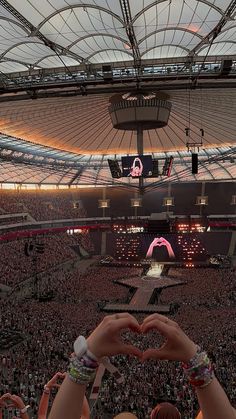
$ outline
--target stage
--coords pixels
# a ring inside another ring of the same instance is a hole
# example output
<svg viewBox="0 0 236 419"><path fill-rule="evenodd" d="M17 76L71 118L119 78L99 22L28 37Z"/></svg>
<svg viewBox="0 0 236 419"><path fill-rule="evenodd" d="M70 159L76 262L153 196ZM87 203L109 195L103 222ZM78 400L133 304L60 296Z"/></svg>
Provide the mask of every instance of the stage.
<svg viewBox="0 0 236 419"><path fill-rule="evenodd" d="M183 285L183 282L174 280L167 277L161 276L157 277L143 276L144 277L139 277L121 280L116 281L118 284L135 289L136 289L129 303L130 304L108 303L103 307L103 311L108 312L132 312L155 313L155 312L162 313L166 313L166 314L170 312L171 305L163 305L159 304L158 300L162 290L166 288Z"/></svg>

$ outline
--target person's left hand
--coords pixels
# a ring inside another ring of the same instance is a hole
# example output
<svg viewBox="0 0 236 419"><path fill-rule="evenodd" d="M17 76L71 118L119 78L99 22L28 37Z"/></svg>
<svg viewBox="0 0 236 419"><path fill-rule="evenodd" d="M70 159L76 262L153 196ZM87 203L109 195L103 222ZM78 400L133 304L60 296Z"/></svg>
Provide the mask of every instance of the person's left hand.
<svg viewBox="0 0 236 419"><path fill-rule="evenodd" d="M98 359L105 356L109 356L121 354L128 354L136 356L140 358L142 357L142 352L137 348L130 344L125 344L122 340L120 335L125 329L129 329L137 333L141 332L140 326L137 320L131 315L127 313L120 313L104 317L102 321L87 339L88 348Z"/></svg>

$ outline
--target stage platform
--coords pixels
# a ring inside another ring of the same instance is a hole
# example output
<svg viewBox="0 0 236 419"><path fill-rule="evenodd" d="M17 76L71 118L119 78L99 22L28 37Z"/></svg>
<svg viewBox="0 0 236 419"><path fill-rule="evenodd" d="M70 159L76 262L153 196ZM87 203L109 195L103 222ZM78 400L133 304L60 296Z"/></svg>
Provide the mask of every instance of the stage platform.
<svg viewBox="0 0 236 419"><path fill-rule="evenodd" d="M133 305L133 306L129 304L110 304L108 303L103 309L103 311L113 313L121 312L138 313L148 313L152 314L153 313L168 314L170 310L170 305L157 305L153 304L145 305Z"/></svg>
<svg viewBox="0 0 236 419"><path fill-rule="evenodd" d="M118 283L127 287L136 289L136 291L130 300L129 304L118 304L108 303L103 307L103 311L110 312L127 312L160 313L169 313L171 305L162 305L158 304L158 300L153 304L150 303L154 294L156 290L160 293L162 289L176 286L183 285L183 282L174 280L167 277L161 277L157 278L144 276L145 277L140 277L132 278L121 280L115 281Z"/></svg>

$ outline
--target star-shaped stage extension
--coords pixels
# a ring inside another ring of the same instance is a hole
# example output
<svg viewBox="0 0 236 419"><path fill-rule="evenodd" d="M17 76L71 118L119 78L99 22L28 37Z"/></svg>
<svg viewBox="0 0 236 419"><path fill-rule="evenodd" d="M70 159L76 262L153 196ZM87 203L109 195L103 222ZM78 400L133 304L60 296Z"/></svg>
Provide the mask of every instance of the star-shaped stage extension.
<svg viewBox="0 0 236 419"><path fill-rule="evenodd" d="M169 313L170 309L170 305L151 304L150 302L152 299L154 292L160 295L161 291L166 288L176 286L183 285L184 282L174 280L167 277L158 277L158 278L146 276L142 277L133 278L122 280L116 282L120 284L129 287L136 288L136 291L128 304L114 304L110 303L106 304L103 310L107 312L139 312L152 313L156 312L161 313Z"/></svg>

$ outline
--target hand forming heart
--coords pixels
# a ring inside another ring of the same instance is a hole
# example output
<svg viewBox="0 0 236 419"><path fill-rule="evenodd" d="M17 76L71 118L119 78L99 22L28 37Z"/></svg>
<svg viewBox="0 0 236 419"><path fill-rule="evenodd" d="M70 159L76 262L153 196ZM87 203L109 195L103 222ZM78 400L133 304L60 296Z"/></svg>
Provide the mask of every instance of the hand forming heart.
<svg viewBox="0 0 236 419"><path fill-rule="evenodd" d="M7 393L0 397L0 409L3 408L12 408L12 407L21 411L21 418L24 419L29 419L29 417L27 413L27 408L24 403L22 399L19 396L10 394L11 393ZM16 417L14 415L13 419Z"/></svg>
<svg viewBox="0 0 236 419"><path fill-rule="evenodd" d="M194 343L182 330L177 323L171 320L166 317L156 313L149 316L145 319L141 325L138 322L133 316L127 313L121 313L109 316L106 316L103 320L88 338L87 341L89 350L98 358L120 354L128 354L136 356L142 361L150 359L171 360L186 362L190 360L196 353L197 347ZM165 343L159 348L151 348L142 353L142 351L131 344L126 344L122 342L120 334L126 329L129 329L139 334L146 334L151 330L156 330L166 339Z"/></svg>
<svg viewBox="0 0 236 419"><path fill-rule="evenodd" d="M44 388L48 389L49 391L53 388L60 388L60 384L61 385L58 381L59 380L63 381L66 375L66 373L57 372L52 378L50 381L48 381Z"/></svg>
<svg viewBox="0 0 236 419"><path fill-rule="evenodd" d="M19 396L10 394L11 393L7 393L0 397L0 407L14 407L18 409L22 409L26 406L25 405L23 401ZM10 402L10 404L6 403L9 402Z"/></svg>
<svg viewBox="0 0 236 419"><path fill-rule="evenodd" d="M159 247L164 246L167 248L168 254L170 258L175 258L175 255L171 245L166 239L162 237L158 237L153 240L148 249L146 256L147 258L151 258L153 254L154 247Z"/></svg>

